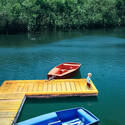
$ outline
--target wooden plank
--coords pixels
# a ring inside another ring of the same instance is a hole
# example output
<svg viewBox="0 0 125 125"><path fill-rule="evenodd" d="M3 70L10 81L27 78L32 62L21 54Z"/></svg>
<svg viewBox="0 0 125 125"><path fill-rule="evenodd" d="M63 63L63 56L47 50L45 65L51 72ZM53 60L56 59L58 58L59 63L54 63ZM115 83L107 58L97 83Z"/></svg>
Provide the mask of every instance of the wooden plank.
<svg viewBox="0 0 125 125"><path fill-rule="evenodd" d="M48 82L47 82L45 83L44 84L43 91L45 91L46 92L48 88Z"/></svg>
<svg viewBox="0 0 125 125"><path fill-rule="evenodd" d="M12 118L0 118L0 125L11 125L12 124L14 119Z"/></svg>
<svg viewBox="0 0 125 125"><path fill-rule="evenodd" d="M38 91L41 92L42 91L43 83L44 82L38 82Z"/></svg>
<svg viewBox="0 0 125 125"><path fill-rule="evenodd" d="M27 84L28 86L27 92L32 92L33 90L34 84L30 83Z"/></svg>
<svg viewBox="0 0 125 125"><path fill-rule="evenodd" d="M57 88L56 90L56 82L52 81L53 82L52 85L52 91L55 92L56 92Z"/></svg>
<svg viewBox="0 0 125 125"><path fill-rule="evenodd" d="M26 94L18 93L11 93L13 94L9 93L3 93L5 94L0 94L0 100L3 99L1 100L6 99L4 100L9 99L23 99L25 95Z"/></svg>
<svg viewBox="0 0 125 125"><path fill-rule="evenodd" d="M33 91L36 92L37 92L39 87L39 83L35 82L37 83L32 83L34 84L34 88Z"/></svg>
<svg viewBox="0 0 125 125"><path fill-rule="evenodd" d="M57 91L60 93L62 90L60 81L58 81L57 84Z"/></svg>
<svg viewBox="0 0 125 125"><path fill-rule="evenodd" d="M76 90L75 85L74 87L74 82L72 81L70 81L71 87L73 92L77 91Z"/></svg>
<svg viewBox="0 0 125 125"><path fill-rule="evenodd" d="M80 81L78 81L77 86L77 87L81 93L82 90L82 86L80 85Z"/></svg>
<svg viewBox="0 0 125 125"><path fill-rule="evenodd" d="M16 110L14 111L0 111L0 118L14 118L16 116L17 112Z"/></svg>
<svg viewBox="0 0 125 125"><path fill-rule="evenodd" d="M5 110L5 109L8 110L18 110L22 102L22 100L0 100L0 111Z"/></svg>
<svg viewBox="0 0 125 125"><path fill-rule="evenodd" d="M86 88L85 90L86 87L84 82L79 82L80 87L82 92L85 92Z"/></svg>
<svg viewBox="0 0 125 125"><path fill-rule="evenodd" d="M72 91L70 87L68 80L67 82L65 82L66 87L67 91Z"/></svg>
<svg viewBox="0 0 125 125"><path fill-rule="evenodd" d="M75 89L75 93L77 90L77 89L74 81L73 80L72 85Z"/></svg>
<svg viewBox="0 0 125 125"><path fill-rule="evenodd" d="M52 90L52 82L50 80L48 83L48 92L51 92Z"/></svg>

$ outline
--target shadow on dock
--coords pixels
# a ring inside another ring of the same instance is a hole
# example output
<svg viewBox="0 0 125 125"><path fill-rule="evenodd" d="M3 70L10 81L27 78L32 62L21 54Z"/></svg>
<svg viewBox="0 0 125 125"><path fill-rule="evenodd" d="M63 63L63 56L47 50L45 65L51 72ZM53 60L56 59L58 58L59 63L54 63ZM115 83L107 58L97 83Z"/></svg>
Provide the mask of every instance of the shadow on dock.
<svg viewBox="0 0 125 125"><path fill-rule="evenodd" d="M59 97L53 98L28 98L25 100L29 102L30 101L32 103L36 103L37 101L37 103L42 101L42 103L54 103L52 102L56 103L55 102L59 103L58 102L65 103L69 103L73 102L71 103L78 102L97 102L98 101L98 97L96 96L90 96L86 97L87 96L83 97L69 97L57 98Z"/></svg>

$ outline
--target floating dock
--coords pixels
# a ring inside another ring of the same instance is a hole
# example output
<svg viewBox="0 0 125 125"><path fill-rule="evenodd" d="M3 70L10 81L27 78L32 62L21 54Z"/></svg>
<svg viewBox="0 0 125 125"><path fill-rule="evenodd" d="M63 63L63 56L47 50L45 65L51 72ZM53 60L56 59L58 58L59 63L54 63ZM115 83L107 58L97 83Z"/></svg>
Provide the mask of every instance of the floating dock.
<svg viewBox="0 0 125 125"><path fill-rule="evenodd" d="M98 91L94 85L92 81L91 82L91 88L88 88L86 84L86 79L62 79L58 80L59 79L55 80L22 80L10 81L6 81L1 85L0 90L0 125L14 125L18 117L22 107L27 96L28 97L34 97L43 98L56 97L75 96L94 96L98 95Z"/></svg>

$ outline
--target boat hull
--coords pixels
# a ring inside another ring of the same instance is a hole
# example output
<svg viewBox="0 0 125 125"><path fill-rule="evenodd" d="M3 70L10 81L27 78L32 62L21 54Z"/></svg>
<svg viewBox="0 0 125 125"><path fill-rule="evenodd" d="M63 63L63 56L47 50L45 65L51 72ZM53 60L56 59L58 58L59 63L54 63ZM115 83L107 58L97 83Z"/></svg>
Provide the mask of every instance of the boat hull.
<svg viewBox="0 0 125 125"><path fill-rule="evenodd" d="M98 125L99 121L99 119L97 117L87 110L83 108L73 108L75 109L70 109L54 112L43 115L33 118L30 119L16 124L19 125L70 125L68 124L78 125L79 122L79 124L90 125Z"/></svg>
<svg viewBox="0 0 125 125"><path fill-rule="evenodd" d="M79 72L80 68L68 74L61 76L55 76L54 79L68 79L73 77ZM48 75L48 79L52 77L54 75Z"/></svg>
<svg viewBox="0 0 125 125"><path fill-rule="evenodd" d="M65 73L61 75L60 75L53 73L53 74L49 72L47 77L48 77L49 80L50 78L55 77L52 79L68 79L73 77L79 72L81 64L75 63L73 64L78 64L79 66L74 70L66 74ZM62 65L61 63L59 66ZM54 69L53 67L52 71ZM64 62L64 64L65 64L65 63ZM57 67L58 67L58 66L57 65Z"/></svg>

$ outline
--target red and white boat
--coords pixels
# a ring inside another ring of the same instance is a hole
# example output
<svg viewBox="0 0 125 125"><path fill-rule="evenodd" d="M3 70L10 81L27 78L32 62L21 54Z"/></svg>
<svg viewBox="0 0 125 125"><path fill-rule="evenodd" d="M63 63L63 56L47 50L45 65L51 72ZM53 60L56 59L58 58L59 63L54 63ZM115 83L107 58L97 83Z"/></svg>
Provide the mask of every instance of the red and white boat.
<svg viewBox="0 0 125 125"><path fill-rule="evenodd" d="M80 68L81 64L79 63L67 62L69 63L64 63L59 65L55 67L50 71L49 71L48 75L48 79L51 79L49 80L54 79L63 79L70 78L74 76L75 76L75 75L78 71Z"/></svg>

